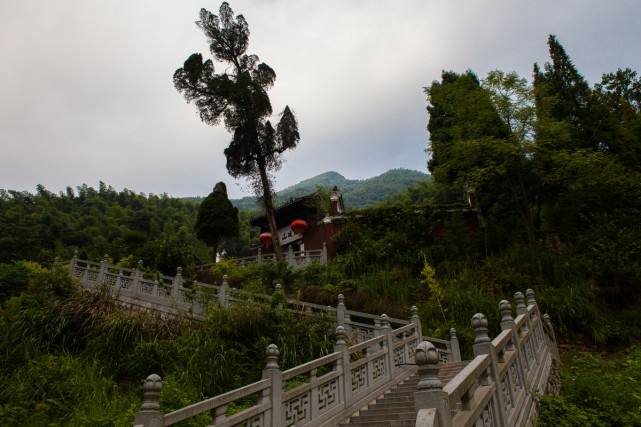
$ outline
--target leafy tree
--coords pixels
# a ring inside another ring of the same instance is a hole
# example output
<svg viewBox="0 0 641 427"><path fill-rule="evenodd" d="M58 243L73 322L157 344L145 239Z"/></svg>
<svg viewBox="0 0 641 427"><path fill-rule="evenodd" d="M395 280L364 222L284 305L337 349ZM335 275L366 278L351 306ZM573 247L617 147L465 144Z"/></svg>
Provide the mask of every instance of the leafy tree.
<svg viewBox="0 0 641 427"><path fill-rule="evenodd" d="M510 223L519 217L528 235L530 242L534 242L534 225L530 211L530 189L532 185L531 161L534 115L532 88L514 73L506 74L500 71L492 71L482 84L470 70L461 76L451 72L443 72L442 82L433 82L429 88L425 88L428 99L430 116L428 127L431 137L430 147L427 151L433 155L427 164L437 182L454 190L468 189L476 193L486 216L504 217L500 222L505 222L505 216L511 217Z"/></svg>
<svg viewBox="0 0 641 427"><path fill-rule="evenodd" d="M221 243L224 238L239 236L239 224L238 209L232 205L227 196L226 187L223 182L219 182L214 189L209 195L200 205L194 228L197 237L205 242L207 245L212 247L213 253L213 262L216 262L216 256Z"/></svg>
<svg viewBox="0 0 641 427"><path fill-rule="evenodd" d="M249 177L253 182L266 213L270 230L274 239L274 249L278 260L283 259L274 214L272 190L269 173L281 168L281 156L286 150L295 148L300 138L296 119L292 111L286 105L275 128L268 119L272 114L272 107L266 91L274 84L276 76L274 70L264 63L259 63L259 56L246 54L249 38L249 29L244 17L240 14L234 19L233 12L228 3L223 2L219 10L219 17L202 8L197 26L204 32L210 44L210 51L214 58L233 67L233 73L215 73L213 60L203 61L202 54L193 54L185 62L183 67L176 70L173 80L176 88L188 102L194 102L199 109L201 120L210 125L218 125L223 118L226 128L233 134L232 139L225 151L228 172L234 177Z"/></svg>
<svg viewBox="0 0 641 427"><path fill-rule="evenodd" d="M549 50L551 61L544 65L544 73L540 69L538 64L534 63L534 87L540 89L540 93L537 97L537 104L541 104L545 97L554 96L558 100L552 108L551 117L557 121L564 121L570 125L571 139L562 143L558 148L574 150L581 149L591 149L595 150L604 149L601 143L599 110L594 107L593 94L587 82L575 67L569 56L554 35L550 35L548 39Z"/></svg>

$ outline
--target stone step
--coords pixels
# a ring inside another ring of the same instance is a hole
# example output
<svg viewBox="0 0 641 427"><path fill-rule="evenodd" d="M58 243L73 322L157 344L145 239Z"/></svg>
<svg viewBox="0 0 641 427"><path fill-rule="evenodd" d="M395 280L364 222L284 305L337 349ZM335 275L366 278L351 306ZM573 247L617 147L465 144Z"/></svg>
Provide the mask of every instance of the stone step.
<svg viewBox="0 0 641 427"><path fill-rule="evenodd" d="M375 402L363 408L355 415L340 424L340 426L394 427L414 427L416 418L416 412L414 404L414 396L420 379L417 373L410 377L375 400ZM463 362L456 362L439 365L439 379L444 386L462 370L469 362L465 361Z"/></svg>

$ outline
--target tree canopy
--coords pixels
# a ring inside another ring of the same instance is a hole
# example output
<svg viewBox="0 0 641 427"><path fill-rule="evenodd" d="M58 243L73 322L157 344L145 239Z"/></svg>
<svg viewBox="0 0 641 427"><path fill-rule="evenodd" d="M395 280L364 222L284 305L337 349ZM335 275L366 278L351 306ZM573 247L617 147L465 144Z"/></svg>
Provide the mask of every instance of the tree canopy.
<svg viewBox="0 0 641 427"><path fill-rule="evenodd" d="M194 228L197 237L205 242L213 251L212 258L215 262L219 247L224 238L235 237L239 236L239 224L238 209L232 205L227 196L225 183L219 182L211 193L203 201L200 205Z"/></svg>
<svg viewBox="0 0 641 427"><path fill-rule="evenodd" d="M425 88L428 100L430 142L427 152L431 155L428 166L438 184L448 189L468 189L476 192L481 210L488 222L487 239L504 248L507 241L519 241L525 232L530 245L538 245L544 233L554 233L605 268L602 280L613 286L616 294L623 292L620 282L637 283L641 267L631 259L641 259L641 246L633 243L641 238L638 218L641 213L640 169L641 149L641 82L634 71L627 68L604 74L601 82L592 88L578 71L556 37L549 36L550 62L545 64L543 72L535 63L533 86L516 74L495 70L480 80L469 70L462 74L443 72L442 79Z"/></svg>
<svg viewBox="0 0 641 427"><path fill-rule="evenodd" d="M250 32L245 18L241 15L233 17L233 12L228 3L223 1L217 16L203 8L200 12L200 20L195 23L205 34L210 44L210 52L217 61L233 66L233 73L215 73L214 62L209 59L205 61L200 53L192 54L175 73L173 79L176 88L188 102L194 102L199 110L202 121L210 125L218 125L222 119L226 128L232 135L232 140L224 152L227 159L227 170L234 178L249 177L259 195L266 213L270 230L274 239L274 248L278 259L283 259L275 221L271 180L269 174L281 168L281 156L286 150L295 148L300 139L296 117L288 105L284 109L275 128L269 119L273 112L267 90L273 86L276 76L274 70L265 63L260 63L257 55L247 53Z"/></svg>

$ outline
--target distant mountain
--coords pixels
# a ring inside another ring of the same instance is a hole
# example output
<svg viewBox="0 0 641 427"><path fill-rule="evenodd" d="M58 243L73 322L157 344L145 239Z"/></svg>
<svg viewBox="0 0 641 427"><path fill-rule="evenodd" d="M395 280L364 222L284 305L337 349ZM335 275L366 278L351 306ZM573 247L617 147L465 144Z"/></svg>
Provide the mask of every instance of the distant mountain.
<svg viewBox="0 0 641 427"><path fill-rule="evenodd" d="M317 186L328 188L338 187L343 194L344 202L347 209L363 208L382 201L387 197L402 191L409 185L419 181L426 181L431 179L430 175L422 172L405 169L392 169L378 176L362 180L351 180L334 171L329 171L286 188L277 193L276 206L285 203L291 198L296 198L311 194L317 190ZM241 210L252 210L256 209L255 197L248 196L240 199L231 199L232 203ZM196 202L203 198L190 198Z"/></svg>

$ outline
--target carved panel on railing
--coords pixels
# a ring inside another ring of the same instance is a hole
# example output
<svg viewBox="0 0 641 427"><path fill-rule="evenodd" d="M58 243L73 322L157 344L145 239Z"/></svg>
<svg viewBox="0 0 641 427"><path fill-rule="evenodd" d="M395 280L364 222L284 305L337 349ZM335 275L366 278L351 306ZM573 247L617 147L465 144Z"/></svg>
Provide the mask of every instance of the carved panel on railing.
<svg viewBox="0 0 641 427"><path fill-rule="evenodd" d="M304 421L308 421L309 419L311 409L310 406L310 393L308 392L288 401L283 404L285 415L285 425L290 426L298 424Z"/></svg>
<svg viewBox="0 0 641 427"><path fill-rule="evenodd" d="M352 391L356 392L357 391L366 386L367 370L365 365L363 365L351 371L351 375Z"/></svg>
<svg viewBox="0 0 641 427"><path fill-rule="evenodd" d="M372 370L372 380L376 380L386 375L385 366L385 356L380 356L380 357L374 360L373 359L372 365L373 369Z"/></svg>
<svg viewBox="0 0 641 427"><path fill-rule="evenodd" d="M115 286L116 282L117 282L118 276L114 274L108 273L105 276L105 283L106 283L111 286Z"/></svg>
<svg viewBox="0 0 641 427"><path fill-rule="evenodd" d="M318 389L318 409L321 410L331 406L335 404L339 401L338 390L338 379L334 379L322 385Z"/></svg>
<svg viewBox="0 0 641 427"><path fill-rule="evenodd" d="M449 353L444 351L438 350L439 362L442 363L448 363L450 358L450 357Z"/></svg>
<svg viewBox="0 0 641 427"><path fill-rule="evenodd" d="M512 365L509 369L509 375L510 375L514 393L516 394L521 387L522 389L522 384L519 378L519 376L516 367L517 360L515 359L514 363Z"/></svg>
<svg viewBox="0 0 641 427"><path fill-rule="evenodd" d="M141 286L140 291L143 293L151 295L153 292L154 283L146 282L141 282Z"/></svg>
<svg viewBox="0 0 641 427"><path fill-rule="evenodd" d="M90 270L91 271L88 271L87 279L92 282L97 282L98 280L98 273L99 272ZM77 277L81 277L83 274L82 269L80 273L81 274L77 274Z"/></svg>
<svg viewBox="0 0 641 427"><path fill-rule="evenodd" d="M492 397L484 409L480 417L475 424L475 427L490 427L494 426L494 411L493 407L494 401L494 397Z"/></svg>
<svg viewBox="0 0 641 427"><path fill-rule="evenodd" d="M404 346L403 346L396 348L394 351L394 365L398 365L404 363L406 363L405 355Z"/></svg>
<svg viewBox="0 0 641 427"><path fill-rule="evenodd" d="M510 385L508 375L506 375L501 381L501 388L503 399L503 400L505 411L509 412L511 408L512 404L512 399L510 389Z"/></svg>
<svg viewBox="0 0 641 427"><path fill-rule="evenodd" d="M125 277L122 277L121 280L121 288L125 289L129 289L133 283L133 279Z"/></svg>

